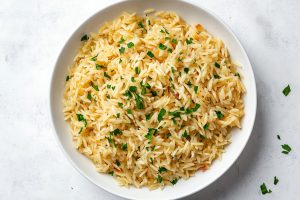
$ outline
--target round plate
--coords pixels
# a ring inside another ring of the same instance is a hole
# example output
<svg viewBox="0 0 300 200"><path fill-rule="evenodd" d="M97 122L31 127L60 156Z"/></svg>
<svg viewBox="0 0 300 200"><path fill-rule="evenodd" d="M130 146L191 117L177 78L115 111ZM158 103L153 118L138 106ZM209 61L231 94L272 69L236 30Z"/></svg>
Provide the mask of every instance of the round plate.
<svg viewBox="0 0 300 200"><path fill-rule="evenodd" d="M228 170L240 155L250 137L255 119L256 111L256 89L254 76L251 65L245 51L236 37L230 29L215 15L203 8L197 3L190 3L185 1L175 0L132 0L117 3L101 10L88 19L74 32L66 43L59 55L53 72L50 93L50 106L53 124L55 129L57 139L63 152L77 170L92 182L102 188L116 195L131 199L175 199L187 196L201 190L213 182ZM181 180L174 186L169 186L162 190L158 190L150 191L146 188L127 188L119 186L116 180L108 175L98 173L91 161L77 151L73 143L68 124L64 120L62 99L65 86L65 79L68 68L72 62L75 55L81 46L80 38L85 33L96 32L103 23L117 18L123 12L136 12L143 16L143 11L153 7L156 11L163 10L168 10L177 12L187 23L200 23L211 33L215 36L223 40L228 49L233 61L237 61L243 65L240 71L243 76L243 81L247 91L244 96L245 108L245 115L242 120L242 129L234 129L232 132L232 142L227 148L221 159L217 159L213 164L210 169L204 172L199 172L193 177L187 180Z"/></svg>

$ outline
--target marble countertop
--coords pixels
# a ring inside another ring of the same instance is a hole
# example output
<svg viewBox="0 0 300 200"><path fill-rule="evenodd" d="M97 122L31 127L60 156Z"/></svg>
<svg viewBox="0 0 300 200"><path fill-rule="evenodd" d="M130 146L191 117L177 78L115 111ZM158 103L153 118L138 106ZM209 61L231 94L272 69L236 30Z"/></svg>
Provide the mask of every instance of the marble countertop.
<svg viewBox="0 0 300 200"><path fill-rule="evenodd" d="M20 199L24 200L47 199L78 199L90 200L97 199L116 200L120 198L105 191L94 185L79 174L66 159L56 143L50 121L49 112L49 85L54 63L60 50L71 33L87 18L101 8L116 1L113 0L89 0L81 1L77 0L67 1L54 0L50 1L34 0L26 0L22 1L12 0L7 1L1 0L0 7L0 124L1 129L0 156L0 199ZM211 1L199 0L200 4L212 10L224 20L234 31L244 46L252 63L257 82L258 96L258 111L254 130L249 142L241 156L228 172L210 186L186 199L225 200L281 199L292 200L300 199L300 132L299 119L300 107L299 103L300 95L300 0L294 0L281 1L275 0L252 0L248 1L232 0L223 1L219 0ZM263 181L274 192L263 196L259 188ZM292 147L292 152L288 155L281 154L281 145L286 143ZM287 98L282 93L282 89L289 83L292 90ZM273 186L273 176L279 177L279 185ZM277 139L276 134L281 135L281 140Z"/></svg>

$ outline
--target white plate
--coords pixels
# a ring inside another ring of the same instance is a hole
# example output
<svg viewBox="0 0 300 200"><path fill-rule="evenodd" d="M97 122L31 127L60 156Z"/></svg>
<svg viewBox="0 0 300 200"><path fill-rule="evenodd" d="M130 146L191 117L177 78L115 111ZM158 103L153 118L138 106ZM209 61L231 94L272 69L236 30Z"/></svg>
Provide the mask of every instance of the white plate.
<svg viewBox="0 0 300 200"><path fill-rule="evenodd" d="M230 29L215 15L203 8L197 3L189 3L184 1L174 0L131 0L117 3L101 10L85 21L71 36L62 50L57 60L52 77L50 96L50 104L53 124L55 128L57 139L63 151L76 169L93 183L106 190L116 195L131 199L174 199L183 197L194 193L206 187L226 172L239 156L244 148L251 134L256 114L256 89L254 76L251 65L245 51L236 37ZM153 8L157 10L169 10L177 12L181 17L189 23L200 23L212 34L222 39L227 47L233 60L242 64L241 73L244 77L243 81L247 90L245 97L244 95L245 107L245 115L242 121L242 130L237 129L233 130L232 142L227 148L221 159L216 160L210 169L205 172L199 172L193 177L186 181L181 180L174 186L168 186L163 190L159 190L150 191L146 188L138 189L133 187L129 189L118 186L117 181L108 175L96 172L94 165L84 156L75 149L71 136L68 125L64 120L62 99L65 85L65 78L67 74L67 70L71 63L76 53L82 44L79 40L84 33L96 32L105 21L112 20L119 16L123 12L136 12L141 15L147 8Z"/></svg>

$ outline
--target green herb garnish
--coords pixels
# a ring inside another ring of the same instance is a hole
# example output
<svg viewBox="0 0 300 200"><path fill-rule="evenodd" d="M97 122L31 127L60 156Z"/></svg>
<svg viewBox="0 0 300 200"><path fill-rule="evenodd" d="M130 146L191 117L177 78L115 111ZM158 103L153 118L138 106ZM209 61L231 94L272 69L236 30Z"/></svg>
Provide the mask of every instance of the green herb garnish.
<svg viewBox="0 0 300 200"><path fill-rule="evenodd" d="M216 68L220 68L220 64L216 62L214 63L216 64L214 64Z"/></svg>
<svg viewBox="0 0 300 200"><path fill-rule="evenodd" d="M81 37L81 41L87 41L89 38L87 34L86 34Z"/></svg>
<svg viewBox="0 0 300 200"><path fill-rule="evenodd" d="M166 139L167 138L171 137L171 133L167 133L166 135Z"/></svg>
<svg viewBox="0 0 300 200"><path fill-rule="evenodd" d="M123 37L121 37L121 39L119 41L120 45L121 44L125 41Z"/></svg>
<svg viewBox="0 0 300 200"><path fill-rule="evenodd" d="M173 116L175 118L180 118L181 117L180 114L182 114L178 111L174 111L172 112L168 112L168 115Z"/></svg>
<svg viewBox="0 0 300 200"><path fill-rule="evenodd" d="M147 54L150 58L154 58L154 54L150 51L148 51Z"/></svg>
<svg viewBox="0 0 300 200"><path fill-rule="evenodd" d="M137 108L139 109L143 109L144 108L143 101L142 97L140 97L137 93L135 101L136 103Z"/></svg>
<svg viewBox="0 0 300 200"><path fill-rule="evenodd" d="M171 181L170 181L172 185L175 185L178 181L178 179L176 178L174 179Z"/></svg>
<svg viewBox="0 0 300 200"><path fill-rule="evenodd" d="M99 91L99 89L97 85L95 85L93 84L95 83L91 82L91 86L97 91Z"/></svg>
<svg viewBox="0 0 300 200"><path fill-rule="evenodd" d="M123 47L122 46L119 50L120 54L123 54L125 52L125 48Z"/></svg>
<svg viewBox="0 0 300 200"><path fill-rule="evenodd" d="M129 42L128 44L127 42L127 47L130 48L134 47L134 43L133 42Z"/></svg>
<svg viewBox="0 0 300 200"><path fill-rule="evenodd" d="M128 150L127 149L127 143L123 144L122 143L121 149L124 151Z"/></svg>
<svg viewBox="0 0 300 200"><path fill-rule="evenodd" d="M220 76L217 74L215 74L213 75L215 79L220 79Z"/></svg>
<svg viewBox="0 0 300 200"><path fill-rule="evenodd" d="M97 64L95 66L97 70L100 70L101 68L105 68L105 66Z"/></svg>
<svg viewBox="0 0 300 200"><path fill-rule="evenodd" d="M215 111L216 114L218 119L222 119L224 116L221 111Z"/></svg>
<svg viewBox="0 0 300 200"><path fill-rule="evenodd" d="M91 61L97 61L97 59L98 53L97 55L91 58Z"/></svg>
<svg viewBox="0 0 300 200"><path fill-rule="evenodd" d="M132 114L132 110L131 109L127 109L127 113L130 114Z"/></svg>
<svg viewBox="0 0 300 200"><path fill-rule="evenodd" d="M118 167L122 164L117 160L116 159L115 163Z"/></svg>
<svg viewBox="0 0 300 200"><path fill-rule="evenodd" d="M282 92L285 96L288 96L291 91L290 85L289 85L285 87Z"/></svg>
<svg viewBox="0 0 300 200"><path fill-rule="evenodd" d="M187 74L189 72L189 68L184 68L184 72Z"/></svg>
<svg viewBox="0 0 300 200"><path fill-rule="evenodd" d="M148 113L147 115L146 113L146 121L150 120L150 118L151 118L153 114L152 113Z"/></svg>
<svg viewBox="0 0 300 200"><path fill-rule="evenodd" d="M121 108L123 108L123 103L119 102L118 101L118 106Z"/></svg>
<svg viewBox="0 0 300 200"><path fill-rule="evenodd" d="M186 44L188 45L193 43L192 40L193 42L193 38L189 38L191 39L186 39Z"/></svg>
<svg viewBox="0 0 300 200"><path fill-rule="evenodd" d="M178 43L177 39L174 38L170 41L174 44L177 44Z"/></svg>
<svg viewBox="0 0 300 200"><path fill-rule="evenodd" d="M164 167L159 167L158 172L161 173L166 172L168 170Z"/></svg>
<svg viewBox="0 0 300 200"><path fill-rule="evenodd" d="M183 134L182 133L182 137L187 138L189 138L190 137L186 130L185 130Z"/></svg>
<svg viewBox="0 0 300 200"><path fill-rule="evenodd" d="M104 73L104 77L109 78L107 79L111 79L111 78L105 71Z"/></svg>
<svg viewBox="0 0 300 200"><path fill-rule="evenodd" d="M151 91L152 96L155 96L153 97L157 96L157 92L155 91Z"/></svg>
<svg viewBox="0 0 300 200"><path fill-rule="evenodd" d="M131 77L131 82L135 82L135 81L134 77Z"/></svg>
<svg viewBox="0 0 300 200"><path fill-rule="evenodd" d="M78 121L82 121L86 127L87 124L87 121L86 120L82 114L76 114L77 116Z"/></svg>
<svg viewBox="0 0 300 200"><path fill-rule="evenodd" d="M124 94L124 96L127 96L130 100L133 96L132 93L128 90L126 90Z"/></svg>
<svg viewBox="0 0 300 200"><path fill-rule="evenodd" d="M138 25L140 28L144 28L143 23L142 25L142 21L140 21L139 20Z"/></svg>
<svg viewBox="0 0 300 200"><path fill-rule="evenodd" d="M112 171L108 172L109 175L113 176L114 175L114 171Z"/></svg>
<svg viewBox="0 0 300 200"><path fill-rule="evenodd" d="M288 144L285 144L281 145L283 149L282 153L287 154L289 154L290 153L292 149L291 148Z"/></svg>
<svg viewBox="0 0 300 200"><path fill-rule="evenodd" d="M156 134L158 130L154 128L148 128L148 131L146 135L145 134L145 138L146 138L151 141L154 134Z"/></svg>
<svg viewBox="0 0 300 200"><path fill-rule="evenodd" d="M204 130L208 130L209 126L209 123L206 123L203 127Z"/></svg>
<svg viewBox="0 0 300 200"><path fill-rule="evenodd" d="M135 67L135 73L138 74L140 73L140 71L138 67Z"/></svg>
<svg viewBox="0 0 300 200"><path fill-rule="evenodd" d="M274 185L278 185L276 184L280 181L279 180L275 175L274 180Z"/></svg>
<svg viewBox="0 0 300 200"><path fill-rule="evenodd" d="M171 67L171 70L174 75L175 71L174 67Z"/></svg>
<svg viewBox="0 0 300 200"><path fill-rule="evenodd" d="M90 101L92 100L92 96L91 93L89 93L88 92L87 97Z"/></svg>
<svg viewBox="0 0 300 200"><path fill-rule="evenodd" d="M277 135L277 139L280 140L281 140L281 139L280 135Z"/></svg>
<svg viewBox="0 0 300 200"><path fill-rule="evenodd" d="M194 92L197 93L198 91L198 86L194 86Z"/></svg>
<svg viewBox="0 0 300 200"><path fill-rule="evenodd" d="M111 132L110 133L116 136L117 135L123 134L122 133L122 131L121 130L117 128L118 129L116 129Z"/></svg>
<svg viewBox="0 0 300 200"><path fill-rule="evenodd" d="M157 182L161 183L163 180L163 178L159 175L158 174L157 181Z"/></svg>
<svg viewBox="0 0 300 200"><path fill-rule="evenodd" d="M168 47L163 44L161 43L160 42L159 47L161 50L166 50L167 48Z"/></svg>
<svg viewBox="0 0 300 200"><path fill-rule="evenodd" d="M137 87L135 86L130 86L129 88L129 92L130 91L134 93L137 91Z"/></svg>
<svg viewBox="0 0 300 200"><path fill-rule="evenodd" d="M66 79L66 82L70 80L71 77L68 75L67 74L65 81Z"/></svg>
<svg viewBox="0 0 300 200"><path fill-rule="evenodd" d="M265 184L265 183L264 183L260 186L261 192L264 196L265 194L273 192L269 189L268 190Z"/></svg>
<svg viewBox="0 0 300 200"><path fill-rule="evenodd" d="M157 118L159 122L163 120L163 116L166 114L166 110L163 108L162 108L159 113L158 116L158 118Z"/></svg>

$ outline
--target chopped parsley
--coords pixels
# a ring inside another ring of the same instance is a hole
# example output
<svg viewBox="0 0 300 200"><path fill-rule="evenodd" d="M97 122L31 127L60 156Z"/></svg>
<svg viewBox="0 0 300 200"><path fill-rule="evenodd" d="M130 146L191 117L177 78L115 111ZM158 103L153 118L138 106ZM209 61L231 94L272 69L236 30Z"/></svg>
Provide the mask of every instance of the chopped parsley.
<svg viewBox="0 0 300 200"><path fill-rule="evenodd" d="M193 107L192 111L195 112L200 108L200 104L196 103L194 109Z"/></svg>
<svg viewBox="0 0 300 200"><path fill-rule="evenodd" d="M221 111L215 111L216 114L218 119L222 119L224 116Z"/></svg>
<svg viewBox="0 0 300 200"><path fill-rule="evenodd" d="M146 138L151 141L154 134L156 134L158 130L154 128L148 128L148 131L146 135L145 134L145 138Z"/></svg>
<svg viewBox="0 0 300 200"><path fill-rule="evenodd" d="M171 137L171 133L167 133L169 134L166 134L166 138L167 138Z"/></svg>
<svg viewBox="0 0 300 200"><path fill-rule="evenodd" d="M170 41L174 44L177 44L178 43L177 39L174 38Z"/></svg>
<svg viewBox="0 0 300 200"><path fill-rule="evenodd" d="M87 97L90 101L92 100L92 96L91 93L89 93L88 92Z"/></svg>
<svg viewBox="0 0 300 200"><path fill-rule="evenodd" d="M282 153L287 154L289 154L290 153L292 149L291 148L288 144L285 144L281 145L283 150Z"/></svg>
<svg viewBox="0 0 300 200"><path fill-rule="evenodd" d="M128 44L127 42L127 47L130 48L134 47L134 43L133 42L129 42Z"/></svg>
<svg viewBox="0 0 300 200"><path fill-rule="evenodd" d="M66 82L69 81L70 77L71 78L68 74L66 77Z"/></svg>
<svg viewBox="0 0 300 200"><path fill-rule="evenodd" d="M95 66L97 70L100 70L101 68L105 68L105 66L97 64Z"/></svg>
<svg viewBox="0 0 300 200"><path fill-rule="evenodd" d="M165 40L170 40L170 37L165 37Z"/></svg>
<svg viewBox="0 0 300 200"><path fill-rule="evenodd" d="M208 138L204 135L200 133L199 134L200 138L202 139L206 139Z"/></svg>
<svg viewBox="0 0 300 200"><path fill-rule="evenodd" d="M111 90L115 90L115 86L110 87L113 89Z"/></svg>
<svg viewBox="0 0 300 200"><path fill-rule="evenodd" d="M115 163L118 167L122 164L117 160L116 159Z"/></svg>
<svg viewBox="0 0 300 200"><path fill-rule="evenodd" d="M129 88L129 92L130 91L134 93L137 91L137 87L135 86L130 86Z"/></svg>
<svg viewBox="0 0 300 200"><path fill-rule="evenodd" d="M151 91L152 96L155 96L153 97L157 96L157 92L155 91Z"/></svg>
<svg viewBox="0 0 300 200"><path fill-rule="evenodd" d="M198 86L194 86L194 92L197 93L198 91Z"/></svg>
<svg viewBox="0 0 300 200"><path fill-rule="evenodd" d="M95 83L91 82L91 86L97 91L99 91L99 89L97 85L95 85L93 84Z"/></svg>
<svg viewBox="0 0 300 200"><path fill-rule="evenodd" d="M216 62L214 63L216 64L214 64L216 68L220 68L220 64Z"/></svg>
<svg viewBox="0 0 300 200"><path fill-rule="evenodd" d="M127 149L127 143L123 144L122 143L121 149L124 151L128 150Z"/></svg>
<svg viewBox="0 0 300 200"><path fill-rule="evenodd" d="M138 25L140 28L144 28L144 26L141 20L140 22L139 20Z"/></svg>
<svg viewBox="0 0 300 200"><path fill-rule="evenodd" d="M81 37L81 41L87 41L89 38L87 34L86 34Z"/></svg>
<svg viewBox="0 0 300 200"><path fill-rule="evenodd" d="M148 113L147 115L146 113L146 121L150 120L150 118L151 118L153 114L152 113Z"/></svg>
<svg viewBox="0 0 300 200"><path fill-rule="evenodd" d="M136 103L137 108L139 109L143 109L144 108L143 101L142 97L140 97L137 93L135 101Z"/></svg>
<svg viewBox="0 0 300 200"><path fill-rule="evenodd" d="M125 40L122 36L121 39L120 38L119 42L121 45Z"/></svg>
<svg viewBox="0 0 300 200"><path fill-rule="evenodd" d="M161 173L166 172L168 170L164 167L159 167L158 172Z"/></svg>
<svg viewBox="0 0 300 200"><path fill-rule="evenodd" d="M240 75L237 71L234 75L234 76L238 76L240 79Z"/></svg>
<svg viewBox="0 0 300 200"><path fill-rule="evenodd" d="M192 85L191 80L190 82L189 80L187 84L190 88Z"/></svg>
<svg viewBox="0 0 300 200"><path fill-rule="evenodd" d="M275 175L274 180L274 185L277 185L279 181L279 180Z"/></svg>
<svg viewBox="0 0 300 200"><path fill-rule="evenodd" d="M111 79L111 78L105 71L104 73L104 77L109 78L107 79Z"/></svg>
<svg viewBox="0 0 300 200"><path fill-rule="evenodd" d="M280 135L277 135L277 139L280 140L281 140L281 139Z"/></svg>
<svg viewBox="0 0 300 200"><path fill-rule="evenodd" d="M208 130L209 126L209 123L206 123L203 127L204 130Z"/></svg>
<svg viewBox="0 0 300 200"><path fill-rule="evenodd" d="M123 54L125 52L125 48L123 47L122 46L119 50L120 54Z"/></svg>
<svg viewBox="0 0 300 200"><path fill-rule="evenodd" d="M158 116L158 118L157 118L159 122L163 120L163 116L166 114L166 110L163 108L162 108L159 113Z"/></svg>
<svg viewBox="0 0 300 200"><path fill-rule="evenodd" d="M161 50L166 50L167 48L168 47L163 44L161 43L160 42L159 47Z"/></svg>
<svg viewBox="0 0 300 200"><path fill-rule="evenodd" d="M170 53L172 53L174 51L170 48L169 47L167 51Z"/></svg>
<svg viewBox="0 0 300 200"><path fill-rule="evenodd" d="M135 67L135 73L138 74L140 73L140 71L138 67Z"/></svg>
<svg viewBox="0 0 300 200"><path fill-rule="evenodd" d="M159 175L158 174L157 181L157 182L161 183L163 180L163 178Z"/></svg>
<svg viewBox="0 0 300 200"><path fill-rule="evenodd" d="M168 115L173 116L175 118L180 118L181 117L180 114L182 114L178 111L174 111L172 112L168 112Z"/></svg>
<svg viewBox="0 0 300 200"><path fill-rule="evenodd" d="M268 193L271 193L272 191L266 187L265 183L264 183L260 186L261 192L263 195L264 195Z"/></svg>
<svg viewBox="0 0 300 200"><path fill-rule="evenodd" d="M174 67L171 67L171 70L174 75L175 71Z"/></svg>
<svg viewBox="0 0 300 200"><path fill-rule="evenodd" d="M124 94L124 96L127 96L130 100L133 96L132 93L128 90L126 90Z"/></svg>
<svg viewBox="0 0 300 200"><path fill-rule="evenodd" d="M135 81L134 77L131 77L131 82L135 82Z"/></svg>
<svg viewBox="0 0 300 200"><path fill-rule="evenodd" d="M91 58L91 61L97 61L97 59L98 53L97 55Z"/></svg>
<svg viewBox="0 0 300 200"><path fill-rule="evenodd" d="M123 134L122 133L122 131L121 130L117 128L117 129L114 130L110 132L112 134L116 136L117 135Z"/></svg>
<svg viewBox="0 0 300 200"><path fill-rule="evenodd" d="M187 138L189 138L190 137L186 130L185 130L183 134L182 133L182 137Z"/></svg>
<svg viewBox="0 0 300 200"><path fill-rule="evenodd" d="M87 126L87 122L83 115L81 114L76 114L77 116L78 121L82 121L83 122L85 126Z"/></svg>
<svg viewBox="0 0 300 200"><path fill-rule="evenodd" d="M150 163L153 164L153 159L154 158L150 157Z"/></svg>
<svg viewBox="0 0 300 200"><path fill-rule="evenodd" d="M146 93L146 87L142 87L141 95L145 95Z"/></svg>
<svg viewBox="0 0 300 200"><path fill-rule="evenodd" d="M114 171L112 171L108 172L109 175L113 176L114 175Z"/></svg>
<svg viewBox="0 0 300 200"><path fill-rule="evenodd" d="M119 102L118 101L118 106L121 108L123 108L123 103Z"/></svg>
<svg viewBox="0 0 300 200"><path fill-rule="evenodd" d="M81 127L79 132L77 133L79 134L83 131L83 127Z"/></svg>
<svg viewBox="0 0 300 200"><path fill-rule="evenodd" d="M285 96L288 96L291 91L290 85L289 85L285 87L282 92Z"/></svg>
<svg viewBox="0 0 300 200"><path fill-rule="evenodd" d="M215 79L220 79L220 76L217 74L215 74L213 75Z"/></svg>
<svg viewBox="0 0 300 200"><path fill-rule="evenodd" d="M150 51L148 51L147 54L150 58L154 58L154 54Z"/></svg>
<svg viewBox="0 0 300 200"><path fill-rule="evenodd" d="M170 181L172 185L175 185L178 181L178 179L176 178L174 179L171 181Z"/></svg>
<svg viewBox="0 0 300 200"><path fill-rule="evenodd" d="M184 72L187 74L189 72L189 68L184 68Z"/></svg>
<svg viewBox="0 0 300 200"><path fill-rule="evenodd" d="M117 113L116 117L119 118L120 118L120 113Z"/></svg>
<svg viewBox="0 0 300 200"><path fill-rule="evenodd" d="M108 83L107 88L110 89L111 87L110 83L109 85Z"/></svg>
<svg viewBox="0 0 300 200"><path fill-rule="evenodd" d="M193 38L189 38L191 39L186 39L186 44L188 45L193 43Z"/></svg>
<svg viewBox="0 0 300 200"><path fill-rule="evenodd" d="M130 114L132 114L132 110L131 109L127 109L127 113Z"/></svg>

